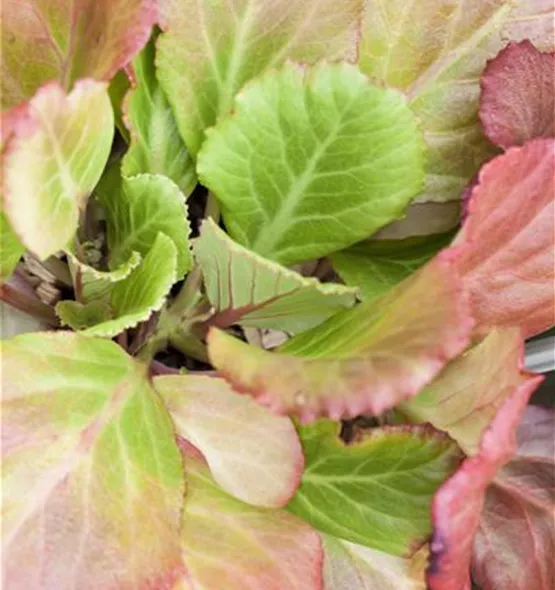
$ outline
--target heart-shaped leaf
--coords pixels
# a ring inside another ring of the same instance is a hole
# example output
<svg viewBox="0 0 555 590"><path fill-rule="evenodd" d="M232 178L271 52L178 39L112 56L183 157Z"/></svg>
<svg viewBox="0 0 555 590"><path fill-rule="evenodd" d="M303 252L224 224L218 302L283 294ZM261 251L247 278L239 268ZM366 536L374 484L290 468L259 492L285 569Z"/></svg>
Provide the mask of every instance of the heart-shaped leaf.
<svg viewBox="0 0 555 590"><path fill-rule="evenodd" d="M505 149L515 145L521 145L530 139L555 136L555 102L553 89L555 85L555 52L543 53L537 50L532 43L526 40L518 44L511 43L489 62L481 77L480 120L489 139L497 145Z"/></svg>
<svg viewBox="0 0 555 590"><path fill-rule="evenodd" d="M176 582L182 571L179 532L184 486L183 470L170 419L157 395L150 387L145 368L135 363L116 343L92 339L76 334L59 332L19 336L3 343L2 440L3 464L3 582L8 588L36 590L52 587L61 590L118 587L165 587Z"/></svg>
<svg viewBox="0 0 555 590"><path fill-rule="evenodd" d="M212 363L239 391L246 391L275 410L300 415L302 419L309 420L319 415L328 415L333 418L352 417L368 412L378 414L415 394L436 375L447 361L461 352L467 345L472 322L468 314L466 300L448 251L446 256L440 255L379 299L364 302L353 309L340 312L319 326L296 336L275 352L269 352L249 345L213 328L208 335L209 356Z"/></svg>
<svg viewBox="0 0 555 590"><path fill-rule="evenodd" d="M185 375L157 377L154 383L173 419L178 435L191 443L202 452L217 483L227 492L249 504L270 507L278 507L286 504L298 487L304 465L304 459L295 428L288 418L276 416L250 398L236 393L224 380L211 377Z"/></svg>
<svg viewBox="0 0 555 590"><path fill-rule="evenodd" d="M362 9L362 0L343 0L339 10L336 0L306 0L292 2L288 0L216 0L207 1L188 0L165 0L160 4L164 31L159 40L157 64L158 76L175 112L179 128L189 150L196 155L204 139L204 130L214 125L219 117L230 110L234 96L245 83L265 70L278 66L286 59L314 62L322 58L336 59L356 57L360 13Z"/></svg>
<svg viewBox="0 0 555 590"><path fill-rule="evenodd" d="M349 541L378 549L394 555L411 555L432 531L429 507L435 493L444 481L458 468L462 455L455 442L444 434L430 427L413 426L387 427L371 430L348 446L338 438L339 426L334 421L322 420L298 429L305 455L306 467L297 493L287 508L309 522L318 529Z"/></svg>
<svg viewBox="0 0 555 590"><path fill-rule="evenodd" d="M358 290L331 283L323 284L314 278L307 278L278 264L265 259L234 242L209 218L203 224L200 237L194 243L194 254L202 269L208 298L215 310L215 315L210 320L211 325L225 327L236 323L248 327L272 328L294 333L307 329L319 324L339 311L354 306Z"/></svg>
<svg viewBox="0 0 555 590"><path fill-rule="evenodd" d="M428 148L426 189L418 199L439 201L458 200L463 189L485 160L494 153L482 132L478 117L479 87L480 76L488 58L493 58L509 40L531 39L541 50L551 50L554 44L553 27L554 5L544 0L494 0L469 2L465 0L416 0L410 3L403 0L366 0L360 55L361 69L369 75L405 92L412 108L420 122Z"/></svg>
<svg viewBox="0 0 555 590"><path fill-rule="evenodd" d="M59 84L52 83L42 87L32 99L9 116L10 132L3 155L5 212L16 235L28 249L43 259L66 247L76 231L80 210L85 206L88 196L100 178L110 152L114 130L113 114L105 84L88 80L78 82L67 97Z"/></svg>
<svg viewBox="0 0 555 590"><path fill-rule="evenodd" d="M207 132L207 139L198 158L198 172L201 182L212 190L221 203L226 227L233 238L255 252L286 265L323 256L359 241L399 216L421 187L423 159L422 148L415 120L399 94L371 85L354 65L321 63L311 68L289 63L280 69L269 71L246 86L236 99L234 113Z"/></svg>
<svg viewBox="0 0 555 590"><path fill-rule="evenodd" d="M110 80L120 68L124 67L146 42L157 15L155 0L4 0L2 6L2 27L4 35L2 81L2 108L10 107L31 97L41 85L56 79L64 88L69 89L78 78L88 77L100 80Z"/></svg>

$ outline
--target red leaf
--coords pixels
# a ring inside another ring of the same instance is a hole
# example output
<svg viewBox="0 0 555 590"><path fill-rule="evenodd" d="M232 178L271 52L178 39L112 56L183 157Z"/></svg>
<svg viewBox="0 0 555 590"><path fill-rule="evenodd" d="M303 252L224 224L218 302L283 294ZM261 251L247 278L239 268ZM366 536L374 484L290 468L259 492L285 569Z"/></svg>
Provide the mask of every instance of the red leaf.
<svg viewBox="0 0 555 590"><path fill-rule="evenodd" d="M434 525L434 531L431 547L431 559L428 574L428 582L431 590L470 590L469 572L472 554L472 545L475 533L478 528L486 490L494 478L498 469L510 459L516 449L515 430L531 394L543 378L522 373L522 379L512 395L506 399L499 411L482 437L477 455L466 459L459 471L447 481L437 493L432 504L432 517Z"/></svg>
<svg viewBox="0 0 555 590"><path fill-rule="evenodd" d="M505 589L518 590L552 590L555 586L555 570L552 565L555 552L555 510L553 501L555 489L555 411L531 406L527 409L523 420L517 432L518 448L516 456L503 468L487 491L484 510L474 544L473 567L474 577L483 590Z"/></svg>
<svg viewBox="0 0 555 590"><path fill-rule="evenodd" d="M481 83L480 118L486 134L491 141L503 148L524 144L527 140L540 137L553 137L555 133L555 53L543 53L537 50L530 41L526 40L520 43L511 43L489 62L482 76Z"/></svg>
<svg viewBox="0 0 555 590"><path fill-rule="evenodd" d="M520 147L514 147L485 165L480 172L478 184L474 187L468 208L469 215L464 226L459 244L463 243L458 263L470 294L473 314L481 331L485 332L493 326L502 327L520 326L527 337L542 331L555 324L554 260L554 245L555 141L551 139L536 139Z"/></svg>

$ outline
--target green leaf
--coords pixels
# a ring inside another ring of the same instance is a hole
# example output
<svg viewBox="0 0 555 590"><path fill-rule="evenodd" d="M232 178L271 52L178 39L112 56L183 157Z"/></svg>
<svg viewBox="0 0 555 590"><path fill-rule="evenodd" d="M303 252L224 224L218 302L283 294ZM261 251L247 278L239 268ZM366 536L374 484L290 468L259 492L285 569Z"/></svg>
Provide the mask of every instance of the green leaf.
<svg viewBox="0 0 555 590"><path fill-rule="evenodd" d="M410 555L432 533L430 505L435 492L457 468L463 456L457 445L446 435L430 427L418 426L386 427L371 430L362 438L348 446L339 439L339 425L333 421L324 420L298 428L305 455L305 469L300 487L288 506L290 510L320 530L349 541L378 549L394 555Z"/></svg>
<svg viewBox="0 0 555 590"><path fill-rule="evenodd" d="M420 550L410 559L395 556L341 540L329 535L321 534L324 548L324 590L426 590L425 573L427 565L427 546Z"/></svg>
<svg viewBox="0 0 555 590"><path fill-rule="evenodd" d="M321 588L322 548L318 534L307 523L284 510L265 509L251 506L226 494L213 480L207 467L196 457L186 453L185 457L188 485L182 520L182 542L183 560L186 565L185 587L192 587L205 590L316 590Z"/></svg>
<svg viewBox="0 0 555 590"><path fill-rule="evenodd" d="M2 7L3 54L2 58L2 108L11 107L31 97L41 85L56 79L66 89L70 89L75 81L87 77L108 81L136 54L148 39L152 25L156 22L157 14L155 3L150 0L3 0Z"/></svg>
<svg viewBox="0 0 555 590"><path fill-rule="evenodd" d="M208 297L217 314L209 320L212 325L224 327L237 323L244 326L272 328L294 333L313 327L339 311L354 305L357 291L338 284L323 284L314 278L307 278L278 264L269 261L234 242L209 218L203 224L200 237L193 243L194 254L202 268Z"/></svg>
<svg viewBox="0 0 555 590"><path fill-rule="evenodd" d="M176 276L177 254L175 246L171 239L160 233L142 262L127 278L114 284L110 292L109 302L113 319L89 326L83 333L104 337L112 337L148 319L153 312L158 310L162 307L173 284L177 280ZM91 306L96 302L90 302L82 311L83 315L79 318L84 322L91 314ZM76 313L77 309L74 305L71 311Z"/></svg>
<svg viewBox="0 0 555 590"><path fill-rule="evenodd" d="M181 134L192 153L197 154L204 139L204 130L216 123L217 118L230 110L234 96L244 83L267 69L279 66L286 58L312 63L322 58L356 60L360 12L362 8L362 0L343 0L339 10L336 0L305 0L293 2L289 0L212 0L208 1L188 0L166 0L160 5L162 27L165 31L158 40L157 74L174 110Z"/></svg>
<svg viewBox="0 0 555 590"><path fill-rule="evenodd" d="M122 112L124 99L130 88L129 78L124 70L120 70L112 79L108 88L108 90L114 113L115 125L121 135L128 145L130 141L129 133L123 121L123 114Z"/></svg>
<svg viewBox="0 0 555 590"><path fill-rule="evenodd" d="M202 452L216 481L225 491L249 504L264 507L282 507L289 501L299 485L304 465L304 459L296 430L289 418L273 414L261 406L256 401L233 390L225 380L209 376L171 375L155 377L154 384L172 417L177 434L191 443Z"/></svg>
<svg viewBox="0 0 555 590"><path fill-rule="evenodd" d="M124 118L131 134L131 144L122 161L122 172L124 176L131 176L141 173L149 173L165 175L175 182L186 197L191 194L197 182L194 164L181 138L170 106L156 78L154 64L155 48L153 38L133 62L135 85L126 97L124 107Z"/></svg>
<svg viewBox="0 0 555 590"><path fill-rule="evenodd" d="M184 195L169 178L159 175L141 174L130 178L122 178L118 188L113 188L112 179L108 178L98 192L99 200L106 209L108 230L107 236L110 268L114 269L126 263L135 251L144 256L148 253L160 232L164 233L174 242L177 252L177 280L181 279L192 267L192 258L188 239L190 232Z"/></svg>
<svg viewBox="0 0 555 590"><path fill-rule="evenodd" d="M418 237L401 240L367 240L332 255L332 262L335 269L347 285L360 288L363 299L371 299L385 293L398 283L421 267L441 249L449 244L453 237L453 233L432 236Z"/></svg>
<svg viewBox="0 0 555 590"><path fill-rule="evenodd" d="M13 228L26 247L39 257L43 259L66 247L77 229L80 210L85 206L88 196L100 178L110 151L114 130L113 114L105 84L81 79L68 96L55 82L42 87L33 98L17 110L10 123L13 127L4 152L4 184L5 212Z"/></svg>
<svg viewBox="0 0 555 590"><path fill-rule="evenodd" d="M21 244L11 228L7 219L3 212L0 212L0 280L7 280L15 269L25 251L25 247Z"/></svg>
<svg viewBox="0 0 555 590"><path fill-rule="evenodd" d="M175 582L181 568L180 539L180 522L184 488L183 468L170 419L161 401L150 386L145 367L138 364L114 343L65 332L22 335L3 343L2 406L3 425L2 468L4 576L13 588L113 588L115 579L120 587L161 588Z"/></svg>
<svg viewBox="0 0 555 590"><path fill-rule="evenodd" d="M86 303L95 300L103 300L108 298L114 284L127 278L136 267L141 263L142 257L138 252L133 252L127 261L112 271L101 271L80 261L72 253L67 253L70 268L76 288L79 292L80 297L80 301Z"/></svg>
<svg viewBox="0 0 555 590"><path fill-rule="evenodd" d="M198 157L198 177L220 200L227 229L232 237L255 252L286 265L327 255L367 237L400 215L420 188L423 177L422 143L413 116L398 93L374 87L353 65L321 63L312 68L288 63L280 69L271 71L252 82L237 96L234 113L207 132L207 139Z"/></svg>
<svg viewBox="0 0 555 590"><path fill-rule="evenodd" d="M109 303L100 300L92 301L85 304L75 301L69 300L65 300L57 303L55 308L56 314L59 318L62 325L66 325L70 327L74 330L82 330L110 320L112 315Z"/></svg>
<svg viewBox="0 0 555 590"><path fill-rule="evenodd" d="M539 49L552 50L554 43L552 25L554 16L552 3L527 0L494 0L469 3L462 0L416 0L410 3L403 0L366 0L360 51L360 67L368 75L404 92L420 122L428 147L426 188L419 200L447 201L459 199L462 190L481 165L494 151L482 132L478 116L479 87L480 77L488 59L492 58L511 40L532 39Z"/></svg>
<svg viewBox="0 0 555 590"><path fill-rule="evenodd" d="M449 254L439 256L377 300L366 301L354 308L340 312L316 327L295 336L274 353L249 345L213 327L208 334L208 349L211 363L237 390L248 393L278 411L300 415L302 419L309 420L321 414L335 418L354 417L362 413L379 414L417 393L436 376L446 362L460 353L467 345L472 324L467 300Z"/></svg>

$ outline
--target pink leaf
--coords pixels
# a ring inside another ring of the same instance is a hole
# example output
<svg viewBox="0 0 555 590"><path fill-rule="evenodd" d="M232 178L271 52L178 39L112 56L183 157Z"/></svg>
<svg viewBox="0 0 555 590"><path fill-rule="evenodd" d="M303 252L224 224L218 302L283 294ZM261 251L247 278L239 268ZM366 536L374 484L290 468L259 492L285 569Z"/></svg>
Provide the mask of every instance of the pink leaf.
<svg viewBox="0 0 555 590"><path fill-rule="evenodd" d="M2 27L4 32L2 70L2 108L10 107L31 97L40 86L51 80L58 80L68 91L77 78L89 77L99 80L110 80L118 70L125 66L147 41L157 17L156 0L2 0Z"/></svg>
<svg viewBox="0 0 555 590"><path fill-rule="evenodd" d="M182 532L182 545L183 557L187 573L183 581L185 588L197 590L320 590L322 586L322 573L323 551L319 535L307 523L286 511L257 508L235 499L223 492L211 478L208 468L188 451L185 458L188 480L188 491L185 501Z"/></svg>
<svg viewBox="0 0 555 590"><path fill-rule="evenodd" d="M555 511L554 504L555 482L555 411L531 406L527 410L517 432L518 447L516 455L499 473L487 492L484 509L474 544L473 567L474 577L483 590L507 589L518 590L552 590L555 586L555 570L552 565L555 552Z"/></svg>
<svg viewBox="0 0 555 590"><path fill-rule="evenodd" d="M155 378L154 383L173 419L178 435L185 438L202 452L216 481L227 492L249 504L268 507L281 507L289 501L299 485L304 466L304 459L300 443L295 429L289 418L276 416L250 398L236 392L222 379L200 376L180 375Z"/></svg>
<svg viewBox="0 0 555 590"><path fill-rule="evenodd" d="M517 44L511 43L489 62L481 78L480 118L486 134L491 141L503 148L524 144L527 140L540 137L553 137L555 133L555 53L543 53L537 50L531 42L527 40Z"/></svg>
<svg viewBox="0 0 555 590"><path fill-rule="evenodd" d="M458 266L470 293L473 314L481 331L485 331L493 326L504 327L520 326L527 337L542 331L555 324L555 298L554 285L555 264L554 253L555 141L551 139L538 139L510 149L484 166L480 172L478 184L474 187L468 208L469 214L458 242L463 244Z"/></svg>
<svg viewBox="0 0 555 590"><path fill-rule="evenodd" d="M428 581L431 590L470 590L469 574L474 536L479 526L486 491L498 471L512 456L516 448L515 431L530 396L543 378L523 373L520 384L516 388L511 396L506 399L488 428L482 436L478 453L474 456L466 459L459 470L438 491L432 503L432 517L434 524L434 533L431 545L431 562L428 574Z"/></svg>

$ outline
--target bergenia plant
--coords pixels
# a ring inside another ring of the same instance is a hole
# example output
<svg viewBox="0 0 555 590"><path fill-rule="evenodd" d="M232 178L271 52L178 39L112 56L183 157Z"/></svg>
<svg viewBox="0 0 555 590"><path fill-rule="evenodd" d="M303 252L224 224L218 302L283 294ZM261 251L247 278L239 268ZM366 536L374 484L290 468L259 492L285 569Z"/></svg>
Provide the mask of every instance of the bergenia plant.
<svg viewBox="0 0 555 590"><path fill-rule="evenodd" d="M542 0L18 0L3 0L1 284L4 324L2 380L3 526L3 587L7 590L418 590L551 590L554 586L554 411L527 404L542 378L523 368L523 341L554 326L554 170L555 166L553 4ZM11 308L30 317L24 328L12 321Z"/></svg>

